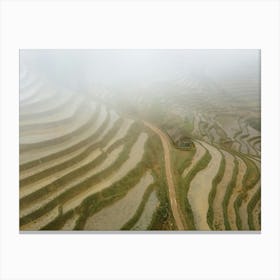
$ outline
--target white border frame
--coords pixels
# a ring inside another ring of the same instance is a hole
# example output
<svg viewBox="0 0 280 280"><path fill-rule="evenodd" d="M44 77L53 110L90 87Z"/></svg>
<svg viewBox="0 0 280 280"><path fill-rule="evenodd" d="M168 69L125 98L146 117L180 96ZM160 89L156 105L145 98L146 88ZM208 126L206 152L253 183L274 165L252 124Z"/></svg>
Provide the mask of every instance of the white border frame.
<svg viewBox="0 0 280 280"><path fill-rule="evenodd" d="M1 1L1 183L0 206L1 214L0 279L173 279L280 279L279 265L280 261L279 246L279 155L279 63L279 14L279 1L258 1L144 1L140 2L116 1L11 1ZM182 48L186 49L207 48L246 48L262 50L262 233L257 235L207 234L163 234L142 235L138 234L97 235L53 234L28 235L19 234L18 225L18 56L18 50L30 48Z"/></svg>

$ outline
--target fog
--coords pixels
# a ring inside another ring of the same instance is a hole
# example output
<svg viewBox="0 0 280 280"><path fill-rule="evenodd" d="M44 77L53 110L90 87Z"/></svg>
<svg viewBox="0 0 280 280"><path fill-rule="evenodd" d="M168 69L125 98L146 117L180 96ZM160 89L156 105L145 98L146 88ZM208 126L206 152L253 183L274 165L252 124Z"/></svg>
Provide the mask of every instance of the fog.
<svg viewBox="0 0 280 280"><path fill-rule="evenodd" d="M260 50L220 50L215 50L20 50L20 63L21 67L44 76L51 82L60 86L76 90L88 90L94 85L98 84L109 88L117 88L128 87L132 88L143 87L152 87L158 83L171 83L183 78L190 78L199 81L210 79L218 83L225 80L234 79L239 79L243 80L250 79L258 82L260 78Z"/></svg>

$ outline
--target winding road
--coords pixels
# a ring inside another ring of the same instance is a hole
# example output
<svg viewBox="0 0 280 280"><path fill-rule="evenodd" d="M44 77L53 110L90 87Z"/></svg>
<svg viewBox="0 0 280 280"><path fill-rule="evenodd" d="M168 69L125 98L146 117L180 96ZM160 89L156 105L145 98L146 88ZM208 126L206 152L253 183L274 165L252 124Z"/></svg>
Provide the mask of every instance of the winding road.
<svg viewBox="0 0 280 280"><path fill-rule="evenodd" d="M149 123L144 121L145 126L146 126L159 135L160 138L163 146L164 152L165 165L165 169L168 187L171 206L172 211L178 230L185 230L181 217L179 213L176 197L175 187L172 174L171 161L170 156L169 141L168 137L159 129L155 126Z"/></svg>

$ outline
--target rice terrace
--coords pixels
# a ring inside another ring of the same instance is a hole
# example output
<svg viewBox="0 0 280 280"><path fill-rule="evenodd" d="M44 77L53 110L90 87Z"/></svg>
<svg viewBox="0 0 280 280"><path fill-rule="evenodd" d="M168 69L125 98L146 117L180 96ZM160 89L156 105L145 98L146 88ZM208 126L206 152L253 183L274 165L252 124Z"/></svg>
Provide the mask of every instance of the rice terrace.
<svg viewBox="0 0 280 280"><path fill-rule="evenodd" d="M40 230L69 231L77 230L94 231L154 231L261 231L261 88L260 65L261 55L259 50L235 50L139 49L105 49L101 50L20 50L19 95L19 222L21 231L36 231Z"/></svg>

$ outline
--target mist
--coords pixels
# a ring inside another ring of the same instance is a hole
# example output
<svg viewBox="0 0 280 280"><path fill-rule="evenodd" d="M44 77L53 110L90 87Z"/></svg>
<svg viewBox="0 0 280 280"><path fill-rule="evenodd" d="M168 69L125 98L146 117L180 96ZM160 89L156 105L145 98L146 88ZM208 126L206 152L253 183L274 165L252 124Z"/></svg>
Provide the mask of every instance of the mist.
<svg viewBox="0 0 280 280"><path fill-rule="evenodd" d="M260 83L260 50L20 50L19 95L19 183L20 231L41 230L94 230L169 230L261 230L260 202L261 128ZM225 207L229 210L226 218L224 214Z"/></svg>
<svg viewBox="0 0 280 280"><path fill-rule="evenodd" d="M249 80L254 83L258 84L260 79L260 50L178 50L174 49L170 50L105 50L20 50L20 66L29 70L43 76L55 85L73 90L88 91L96 85L121 91L128 88L132 90L135 89L144 88L152 93L155 86L159 84L168 84L177 83L181 79L195 80L197 82L204 82L209 79L218 84L225 81L232 80Z"/></svg>

